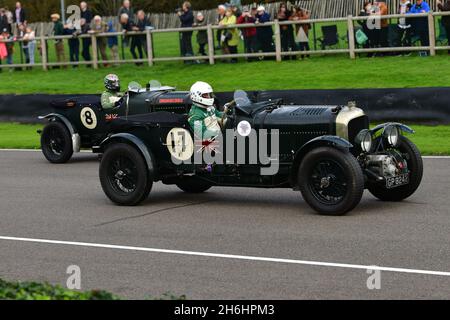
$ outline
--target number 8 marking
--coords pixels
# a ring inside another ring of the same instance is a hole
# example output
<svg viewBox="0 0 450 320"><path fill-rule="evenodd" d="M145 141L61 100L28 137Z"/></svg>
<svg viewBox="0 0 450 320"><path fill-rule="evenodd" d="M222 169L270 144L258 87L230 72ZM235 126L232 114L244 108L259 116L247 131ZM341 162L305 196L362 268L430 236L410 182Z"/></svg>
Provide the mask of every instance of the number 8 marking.
<svg viewBox="0 0 450 320"><path fill-rule="evenodd" d="M91 108L87 107L86 107L82 109L81 112L80 116L82 124L88 129L92 130L96 128L97 126L97 118L95 113Z"/></svg>

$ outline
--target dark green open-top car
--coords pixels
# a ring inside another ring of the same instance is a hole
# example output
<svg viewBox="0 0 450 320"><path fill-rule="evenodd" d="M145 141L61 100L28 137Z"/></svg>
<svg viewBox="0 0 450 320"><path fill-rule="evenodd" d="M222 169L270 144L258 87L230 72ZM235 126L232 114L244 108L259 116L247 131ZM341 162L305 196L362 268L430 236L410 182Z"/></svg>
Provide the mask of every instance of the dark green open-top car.
<svg viewBox="0 0 450 320"><path fill-rule="evenodd" d="M231 110L222 129L227 132L219 142L226 147L212 151L216 156L219 152L226 162L208 164L195 160L199 152L206 152L211 141L198 144L185 112L157 112L120 118L112 123L112 132L94 151L103 153L100 169L101 184L106 195L116 204L130 206L139 204L147 198L155 182L176 185L185 192L198 193L206 191L212 187L288 188L301 192L306 202L321 215L342 215L354 209L361 200L364 190L368 189L374 196L384 201L401 201L411 196L418 188L422 180L423 164L419 150L402 132L413 133L412 129L400 123L387 123L369 130L369 119L361 109L350 103L346 106L318 106L284 105L281 100L253 102L242 92L237 92L234 101L228 104ZM269 154L268 158L249 159L256 148L258 154ZM268 171L269 167L277 167L272 174L262 174L263 169ZM273 141L278 143L275 149Z"/></svg>

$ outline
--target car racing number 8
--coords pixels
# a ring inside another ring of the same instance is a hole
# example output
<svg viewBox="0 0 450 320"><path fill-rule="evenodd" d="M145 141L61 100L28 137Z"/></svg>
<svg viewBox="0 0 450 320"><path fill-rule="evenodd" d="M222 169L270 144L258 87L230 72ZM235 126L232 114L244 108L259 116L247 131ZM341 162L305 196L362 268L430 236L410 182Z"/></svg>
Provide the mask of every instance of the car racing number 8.
<svg viewBox="0 0 450 320"><path fill-rule="evenodd" d="M96 128L97 126L97 118L95 112L90 107L86 107L82 109L81 112L80 116L82 124L88 129L92 130Z"/></svg>
<svg viewBox="0 0 450 320"><path fill-rule="evenodd" d="M181 128L174 128L168 133L166 141L167 147L172 157L180 161L185 161L189 160L192 156L194 152L194 143L189 131Z"/></svg>

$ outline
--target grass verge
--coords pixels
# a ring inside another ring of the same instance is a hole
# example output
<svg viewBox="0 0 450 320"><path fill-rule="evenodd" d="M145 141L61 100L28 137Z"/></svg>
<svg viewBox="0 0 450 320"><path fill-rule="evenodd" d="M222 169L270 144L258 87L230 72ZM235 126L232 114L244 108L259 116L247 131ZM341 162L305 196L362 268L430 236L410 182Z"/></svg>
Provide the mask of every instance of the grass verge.
<svg viewBox="0 0 450 320"><path fill-rule="evenodd" d="M103 290L80 291L68 290L59 285L52 285L48 283L32 282L11 282L0 279L0 300L121 300L120 297ZM170 293L166 293L159 297L148 297L148 300L186 300L186 296L176 296Z"/></svg>
<svg viewBox="0 0 450 320"><path fill-rule="evenodd" d="M416 134L408 136L413 142L417 144L423 155L450 155L450 138L450 126L434 126L412 125L412 127L416 130ZM40 125L28 125L12 123L0 123L0 149L40 149L40 136L35 132L43 127Z"/></svg>

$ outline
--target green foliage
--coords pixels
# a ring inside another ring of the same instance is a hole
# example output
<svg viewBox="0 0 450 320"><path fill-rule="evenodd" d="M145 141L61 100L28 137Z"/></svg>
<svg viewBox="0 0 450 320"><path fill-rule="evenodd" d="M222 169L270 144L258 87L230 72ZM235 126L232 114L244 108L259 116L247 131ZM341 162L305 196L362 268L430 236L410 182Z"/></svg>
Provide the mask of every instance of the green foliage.
<svg viewBox="0 0 450 320"><path fill-rule="evenodd" d="M27 282L9 282L5 281L0 278L0 300L121 300L121 298L108 292L100 290L95 290L83 292L79 291L68 290L59 285L52 285L47 283ZM159 297L149 297L148 300L186 300L186 295L178 296L170 293L166 293Z"/></svg>
<svg viewBox="0 0 450 320"><path fill-rule="evenodd" d="M47 283L25 282L7 282L1 279L0 280L0 300L119 300L118 297L105 291L96 290L83 292L68 290L58 285L54 286Z"/></svg>
<svg viewBox="0 0 450 320"><path fill-rule="evenodd" d="M43 21L48 21L51 13L56 12L60 13L60 0L38 0L27 1L22 1L23 7L27 9L30 22ZM157 13L163 12L168 13L174 12L174 10L182 5L183 0L133 0L132 3L133 7L137 9L143 9L148 12ZM122 0L92 0L86 2L94 9L95 13L106 16L116 15L120 6L121 6ZM220 0L191 0L193 8L197 10L202 9L210 9L214 8L219 4L228 1ZM7 6L10 10L14 8L16 0L0 0L0 7L3 7ZM65 0L66 6L73 4L79 4L80 1L69 0ZM247 4L255 2L250 0L243 0L242 3ZM275 2L266 0L260 2Z"/></svg>

